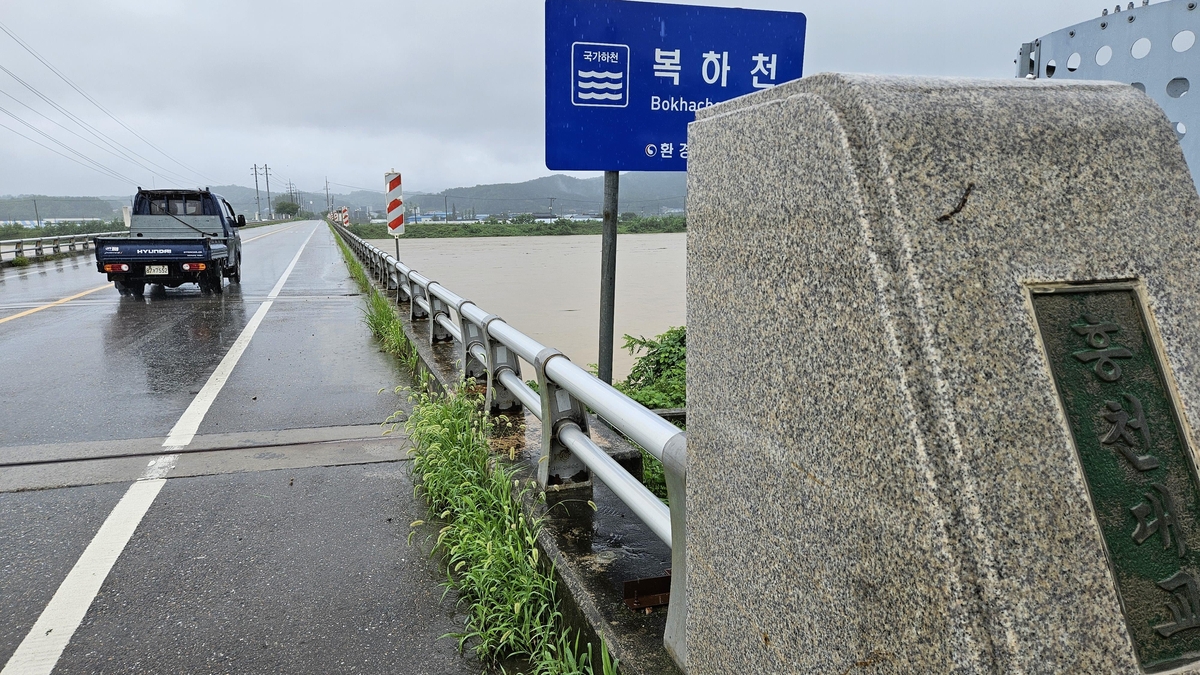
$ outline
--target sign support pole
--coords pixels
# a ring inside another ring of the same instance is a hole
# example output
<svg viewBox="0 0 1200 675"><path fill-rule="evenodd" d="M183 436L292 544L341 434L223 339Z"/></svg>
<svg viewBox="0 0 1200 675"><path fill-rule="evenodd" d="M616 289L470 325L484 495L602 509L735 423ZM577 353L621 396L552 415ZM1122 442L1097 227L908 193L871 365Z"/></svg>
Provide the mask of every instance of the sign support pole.
<svg viewBox="0 0 1200 675"><path fill-rule="evenodd" d="M601 280L599 339L598 376L604 383L612 384L614 337L615 287L618 211L619 179L619 171L604 171L604 190Z"/></svg>

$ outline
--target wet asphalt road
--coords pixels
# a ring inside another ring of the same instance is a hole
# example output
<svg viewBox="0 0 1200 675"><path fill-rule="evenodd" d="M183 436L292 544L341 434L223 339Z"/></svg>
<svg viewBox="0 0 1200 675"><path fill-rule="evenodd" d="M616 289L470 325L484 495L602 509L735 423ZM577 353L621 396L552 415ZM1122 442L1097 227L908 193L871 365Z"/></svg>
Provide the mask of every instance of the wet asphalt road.
<svg viewBox="0 0 1200 675"><path fill-rule="evenodd" d="M149 291L144 300L120 297L110 286L17 318L5 319L106 285L87 255L0 273L0 666L16 673L11 658L92 542L105 536L101 526L152 461L164 455L163 442L208 381L292 262L294 267L184 448L53 667L54 673L425 673L479 672L479 664L458 655L452 641L437 638L462 626L450 600L442 603L438 572L425 554L407 545L408 523L423 516L406 470L404 438L380 438L378 424L405 403L391 389L408 383L392 360L379 353L362 323L362 304L326 226L309 222L245 230L242 281L219 296L203 296L195 286Z"/></svg>

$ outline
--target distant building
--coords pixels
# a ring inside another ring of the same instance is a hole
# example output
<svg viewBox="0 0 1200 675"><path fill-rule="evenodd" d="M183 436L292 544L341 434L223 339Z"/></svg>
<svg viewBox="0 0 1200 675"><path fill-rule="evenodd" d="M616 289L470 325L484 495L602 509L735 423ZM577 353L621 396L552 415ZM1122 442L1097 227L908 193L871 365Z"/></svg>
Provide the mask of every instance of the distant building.
<svg viewBox="0 0 1200 675"><path fill-rule="evenodd" d="M66 224L94 222L102 222L106 219L94 217L79 217L77 218L45 218L41 219L41 225ZM34 228L38 226L38 221L33 219L23 220L0 220L0 225L21 225L28 228Z"/></svg>

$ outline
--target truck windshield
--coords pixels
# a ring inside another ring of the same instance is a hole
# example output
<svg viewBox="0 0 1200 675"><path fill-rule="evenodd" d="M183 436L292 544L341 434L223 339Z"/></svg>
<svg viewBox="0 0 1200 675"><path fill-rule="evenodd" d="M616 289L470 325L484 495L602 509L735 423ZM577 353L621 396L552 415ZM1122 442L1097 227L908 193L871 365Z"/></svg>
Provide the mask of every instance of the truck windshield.
<svg viewBox="0 0 1200 675"><path fill-rule="evenodd" d="M210 201L200 194L175 193L177 194L157 193L156 194L140 195L136 201L134 213L138 215L173 215L177 216L198 215L216 215L213 211Z"/></svg>

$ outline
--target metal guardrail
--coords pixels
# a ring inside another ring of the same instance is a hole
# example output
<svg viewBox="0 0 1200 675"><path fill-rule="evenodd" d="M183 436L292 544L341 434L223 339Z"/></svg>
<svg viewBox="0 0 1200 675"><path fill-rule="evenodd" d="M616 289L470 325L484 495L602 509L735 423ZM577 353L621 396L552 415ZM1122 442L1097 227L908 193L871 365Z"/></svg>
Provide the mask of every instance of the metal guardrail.
<svg viewBox="0 0 1200 675"><path fill-rule="evenodd" d="M95 237L126 235L127 231L117 232L93 233L69 235L51 236L10 240L0 240L0 262L13 260L18 257L27 257L31 250L34 257L40 257L45 255L45 248L50 247L51 253L56 254L61 252L65 243L67 250L76 250L76 246L80 244L81 250L87 250Z"/></svg>
<svg viewBox="0 0 1200 675"><path fill-rule="evenodd" d="M546 347L461 296L363 240L338 223L331 223L382 287L396 292L396 303L408 300L411 321L430 321L431 343L452 341L458 344L463 378L486 384L486 403L491 411L523 405L542 422L541 456L538 463L538 482L544 490L554 481L567 480L585 470L602 481L672 550L671 593L663 645L686 672L684 621L686 614L686 434L664 419L576 365L557 350ZM670 508L593 442L588 435L588 408L664 464ZM538 392L526 385L521 376L521 360L533 365L537 374Z"/></svg>

